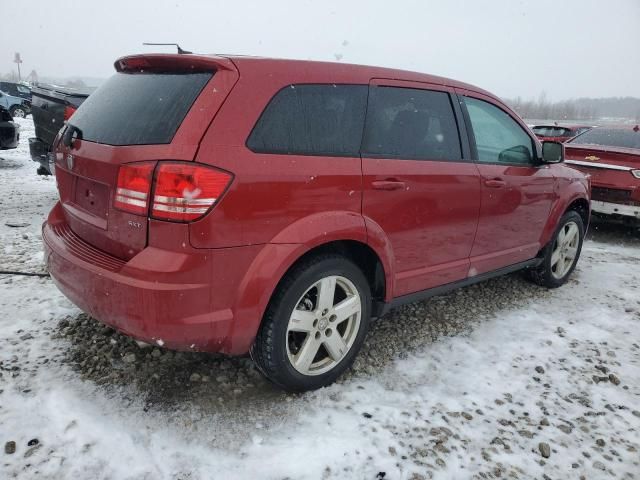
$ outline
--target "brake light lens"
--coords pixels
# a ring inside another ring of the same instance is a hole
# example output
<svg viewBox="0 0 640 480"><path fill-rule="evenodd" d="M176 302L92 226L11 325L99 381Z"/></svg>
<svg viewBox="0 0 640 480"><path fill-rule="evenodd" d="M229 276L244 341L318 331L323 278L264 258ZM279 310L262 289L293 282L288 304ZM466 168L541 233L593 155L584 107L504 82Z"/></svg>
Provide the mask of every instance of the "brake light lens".
<svg viewBox="0 0 640 480"><path fill-rule="evenodd" d="M65 106L63 115L64 121L66 121L74 114L77 109L77 108L70 106Z"/></svg>
<svg viewBox="0 0 640 480"><path fill-rule="evenodd" d="M228 173L211 167L186 163L172 162L161 162L156 172L155 179L155 185L151 216L157 219L184 222L193 221L202 217L215 204L232 180L232 176Z"/></svg>
<svg viewBox="0 0 640 480"><path fill-rule="evenodd" d="M152 176L154 168L154 162L144 162L140 163L122 165L119 170L116 194L114 202L114 206L119 209L127 212L146 216L148 212L149 202L149 196L151 189Z"/></svg>

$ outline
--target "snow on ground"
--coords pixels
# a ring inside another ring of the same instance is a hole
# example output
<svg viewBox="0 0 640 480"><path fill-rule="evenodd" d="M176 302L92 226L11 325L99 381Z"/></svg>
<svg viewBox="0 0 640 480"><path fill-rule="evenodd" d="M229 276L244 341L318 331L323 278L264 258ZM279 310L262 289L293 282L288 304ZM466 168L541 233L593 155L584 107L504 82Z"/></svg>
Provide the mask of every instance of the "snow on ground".
<svg viewBox="0 0 640 480"><path fill-rule="evenodd" d="M586 244L580 264L568 286L550 292L513 275L395 311L376 323L354 368L338 385L305 395L287 395L272 388L257 375L249 360L144 349L88 318L62 296L48 279L0 274L0 478L206 479L211 478L319 479L615 478L640 479L640 239L636 230L600 225ZM55 200L55 179L36 176L25 141L34 131L30 120L22 120L21 146L17 150L0 152L0 270L42 271L39 226ZM15 454L2 449L6 442L16 442ZM19 228L5 226L8 220L30 224Z"/></svg>

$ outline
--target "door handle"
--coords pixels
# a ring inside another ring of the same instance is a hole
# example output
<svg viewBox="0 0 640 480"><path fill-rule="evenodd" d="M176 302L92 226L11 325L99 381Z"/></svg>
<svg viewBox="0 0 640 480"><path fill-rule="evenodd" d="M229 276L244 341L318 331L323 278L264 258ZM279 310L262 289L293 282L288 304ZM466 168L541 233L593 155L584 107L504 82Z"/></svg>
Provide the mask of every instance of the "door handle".
<svg viewBox="0 0 640 480"><path fill-rule="evenodd" d="M493 178L495 179L487 179L484 181L484 185L490 188L501 188L507 185L505 181L498 178Z"/></svg>
<svg viewBox="0 0 640 480"><path fill-rule="evenodd" d="M390 180L385 180L383 181L373 181L372 184L373 189L378 190L383 190L388 191L405 189L406 185L404 181Z"/></svg>

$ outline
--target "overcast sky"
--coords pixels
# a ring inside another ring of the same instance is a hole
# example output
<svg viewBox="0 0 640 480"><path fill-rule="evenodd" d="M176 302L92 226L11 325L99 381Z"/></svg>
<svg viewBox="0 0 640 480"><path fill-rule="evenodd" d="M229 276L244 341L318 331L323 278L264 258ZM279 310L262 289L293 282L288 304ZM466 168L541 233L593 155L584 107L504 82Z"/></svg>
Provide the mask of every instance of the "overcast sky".
<svg viewBox="0 0 640 480"><path fill-rule="evenodd" d="M106 0L102 1L38 0L1 0L2 24L0 28L0 74L15 69L14 52L21 52L23 74L35 69L40 76L71 76L108 77L113 71L113 62L117 57L132 53L170 50L142 46L143 41L178 42L186 49L201 53L236 53L319 60L329 60L404 68L458 79L487 89L502 97L536 97L544 90L552 101L582 96L640 96L640 0L422 0L341 1L335 0L208 1L202 0Z"/></svg>

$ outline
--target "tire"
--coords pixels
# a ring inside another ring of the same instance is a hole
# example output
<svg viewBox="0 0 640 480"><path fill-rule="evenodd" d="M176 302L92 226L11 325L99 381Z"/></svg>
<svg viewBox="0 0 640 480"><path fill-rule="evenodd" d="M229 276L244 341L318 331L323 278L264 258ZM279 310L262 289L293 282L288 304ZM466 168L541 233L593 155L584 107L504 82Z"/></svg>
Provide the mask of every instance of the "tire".
<svg viewBox="0 0 640 480"><path fill-rule="evenodd" d="M549 288L558 288L567 282L579 259L584 238L584 224L581 216L576 211L570 211L565 213L561 219L552 239L545 248L543 261L538 267L528 270L528 275L531 280L540 285ZM574 258L569 258L572 254Z"/></svg>
<svg viewBox="0 0 640 480"><path fill-rule="evenodd" d="M10 112L13 117L22 118L26 118L27 114L27 112L25 108L20 106L13 106L10 110Z"/></svg>
<svg viewBox="0 0 640 480"><path fill-rule="evenodd" d="M339 255L327 254L313 257L294 267L280 283L267 309L263 321L251 350L251 355L259 370L272 382L279 387L292 392L308 391L329 385L351 366L366 336L369 326L371 303L370 287L362 271L351 260ZM331 299L321 293L331 291L335 292Z"/></svg>

